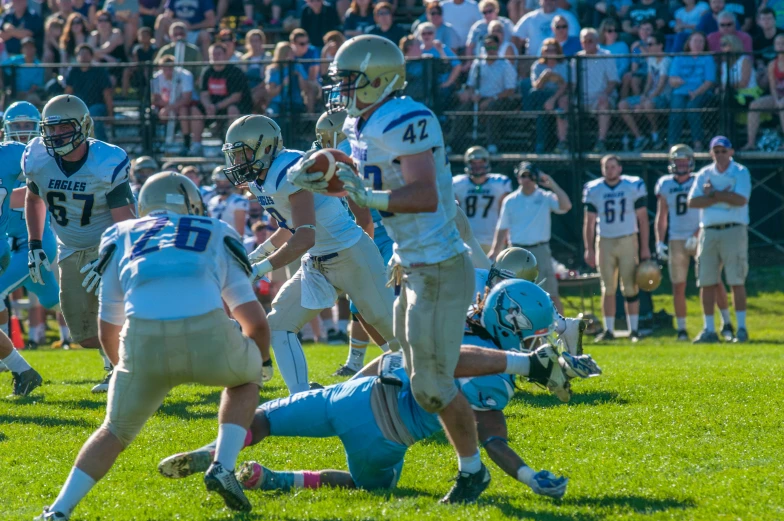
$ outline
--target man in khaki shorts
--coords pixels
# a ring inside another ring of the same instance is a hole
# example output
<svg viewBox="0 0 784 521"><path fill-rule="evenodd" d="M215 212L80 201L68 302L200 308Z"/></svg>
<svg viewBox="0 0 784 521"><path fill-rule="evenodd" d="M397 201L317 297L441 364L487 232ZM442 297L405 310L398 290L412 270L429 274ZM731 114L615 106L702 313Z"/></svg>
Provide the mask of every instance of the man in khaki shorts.
<svg viewBox="0 0 784 521"><path fill-rule="evenodd" d="M602 178L591 181L584 186L583 201L585 206L583 234L585 251L584 260L590 267L598 267L601 278L603 302L602 307L604 317L605 331L596 338L596 342L614 340L614 327L616 307L616 293L619 276L621 284L621 291L625 299L626 312L631 342L639 341L639 289L636 282L636 269L639 261L650 258L649 240L649 222L647 212L647 191L644 181L638 177L622 175L622 168L619 157L608 154L601 159Z"/></svg>
<svg viewBox="0 0 784 521"><path fill-rule="evenodd" d="M61 309L74 341L87 348L101 348L98 336L98 284L101 276L94 270L101 235L111 224L135 217L135 204L129 180L130 162L126 153L119 147L91 138L93 124L86 105L77 97L67 94L52 98L43 109L41 126L43 135L29 142L22 160L22 169L26 178L27 190L25 209L28 230L30 275L33 283L43 283L41 269L49 270L52 259L48 259L42 247L46 210L51 214L51 226L57 236ZM93 392L107 392L112 366L104 354L104 367L108 371L104 380L93 388Z"/></svg>
<svg viewBox="0 0 784 521"><path fill-rule="evenodd" d="M189 382L224 387L219 413L218 444L211 464L203 479L208 490L220 494L230 509L248 511L252 508L233 475L237 457L244 444L255 409L262 380L262 349L268 349L270 327L248 279L251 268L240 238L226 223L204 216L204 205L197 187L185 177L172 171L153 175L140 191L139 208L142 218L111 226L102 237L98 270L103 276L100 292L100 336L103 347L116 366L110 385L105 422L85 443L56 501L38 518L42 521L67 519L80 500L109 471L119 454L132 442L149 417L154 414L172 387ZM224 301L237 322L230 320L223 309Z"/></svg>
<svg viewBox="0 0 784 521"><path fill-rule="evenodd" d="M494 259L509 245L529 250L536 259L539 272L536 282L549 294L559 313L563 313L563 307L558 294L558 284L552 265L552 255L549 244L551 237L551 213L563 214L569 211L572 205L567 194L553 179L529 162L521 162L515 170L520 185L518 189L508 196L503 202L490 257Z"/></svg>
<svg viewBox="0 0 784 521"><path fill-rule="evenodd" d="M688 197L689 207L702 209L700 222L701 234L697 254L698 285L700 289L704 315L704 329L693 342L698 343L717 343L713 311L716 300L716 287L721 284L720 275L723 266L726 281L731 286L738 329L735 338L735 342L745 342L749 339L746 324L746 301L745 280L748 273L748 232L749 216L748 203L751 193L751 181L749 169L731 159L734 151L728 137L718 136L711 139L710 150L714 162L699 171Z"/></svg>

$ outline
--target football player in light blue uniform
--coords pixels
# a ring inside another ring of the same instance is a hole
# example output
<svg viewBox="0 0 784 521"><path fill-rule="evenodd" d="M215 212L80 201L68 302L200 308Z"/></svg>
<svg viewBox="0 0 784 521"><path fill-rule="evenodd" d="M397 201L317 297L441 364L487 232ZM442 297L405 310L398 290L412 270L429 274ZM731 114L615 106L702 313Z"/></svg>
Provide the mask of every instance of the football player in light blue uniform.
<svg viewBox="0 0 784 521"><path fill-rule="evenodd" d="M11 249L8 238L8 227L11 216L11 203L13 198L16 208L24 205L24 190L19 192L16 198L12 195L21 174L21 160L25 150L25 143L37 135L41 115L34 106L27 102L18 102L11 105L4 115L3 126L5 141L0 144L0 280L7 283L11 258ZM12 372L14 395L26 395L42 383L42 378L21 356L14 348L8 336L8 326L9 314L5 304L5 298L10 291L5 291L6 283L0 286L4 291L0 304L0 328L4 332L0 336L0 367L7 368ZM26 277L29 273L25 254L22 270ZM17 286L24 280L24 276L19 275Z"/></svg>
<svg viewBox="0 0 784 521"><path fill-rule="evenodd" d="M238 469L238 478L247 489L280 490L325 486L373 489L394 488L400 476L407 447L443 429L436 414L426 412L414 399L408 378L399 355L390 353L371 363L351 380L322 389L313 390L265 403L257 411L245 444L254 445L268 436L339 437L345 449L349 471L293 472L272 471L255 462L247 462ZM562 362L551 345L543 345L531 354L518 352L523 348L531 349L535 340L552 333L553 309L549 296L536 285L526 281L510 280L499 284L487 297L478 326L484 333L487 348L463 345L456 371L456 384L472 406L476 417L480 441L494 461L511 476L528 485L538 494L559 498L565 493L567 479L545 471L535 472L509 447L503 410L514 394L516 375L523 375L550 387L567 385L568 377L586 377L589 370L598 375L599 370L587 356L571 367L571 356ZM214 445L210 445L197 450L168 457L159 464L159 471L166 477L181 478L207 467L213 459Z"/></svg>

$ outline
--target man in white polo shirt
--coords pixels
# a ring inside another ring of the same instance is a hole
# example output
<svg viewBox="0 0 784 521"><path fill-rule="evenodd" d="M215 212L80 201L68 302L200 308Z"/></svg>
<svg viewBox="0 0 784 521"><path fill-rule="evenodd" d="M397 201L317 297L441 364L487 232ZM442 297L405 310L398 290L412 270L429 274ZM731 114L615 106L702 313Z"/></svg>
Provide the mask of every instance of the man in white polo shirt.
<svg viewBox="0 0 784 521"><path fill-rule="evenodd" d="M473 24L483 18L477 3L473 0L448 0L441 3L441 7L443 12L443 18L444 22L451 24L458 36L460 42L459 48L465 47L469 32Z"/></svg>
<svg viewBox="0 0 784 521"><path fill-rule="evenodd" d="M553 270L549 243L551 236L551 213L563 214L569 211L572 206L570 199L563 189L549 176L541 171L529 162L521 162L514 171L521 186L504 200L496 229L490 258L494 259L509 243L513 246L527 249L535 256L539 270L537 281L550 295L559 312L563 315L563 306L558 295L558 284ZM538 188L537 183L549 191Z"/></svg>
<svg viewBox="0 0 784 521"><path fill-rule="evenodd" d="M688 196L689 207L702 209L700 226L701 233L697 256L698 285L701 290L701 300L703 307L705 328L693 342L698 343L712 343L718 341L713 314L716 297L716 288L720 281L720 273L723 266L727 283L731 286L738 328L735 342L745 342L749 339L746 327L746 300L745 281L748 271L748 238L747 229L749 222L748 202L751 194L751 180L749 170L732 159L734 151L728 137L716 136L710 141L710 152L714 162L700 170Z"/></svg>

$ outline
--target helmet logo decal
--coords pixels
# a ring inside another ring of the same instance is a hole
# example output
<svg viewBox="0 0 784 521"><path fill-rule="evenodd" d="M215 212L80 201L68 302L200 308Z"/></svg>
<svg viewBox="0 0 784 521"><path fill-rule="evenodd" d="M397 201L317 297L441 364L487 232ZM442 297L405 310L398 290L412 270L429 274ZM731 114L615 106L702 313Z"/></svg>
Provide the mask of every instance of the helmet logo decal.
<svg viewBox="0 0 784 521"><path fill-rule="evenodd" d="M533 325L530 319L524 313L521 305L511 297L507 291L503 290L496 302L494 309L499 324L504 328L509 330L515 335L519 335L522 331L533 329Z"/></svg>
<svg viewBox="0 0 784 521"><path fill-rule="evenodd" d="M369 64L371 57L371 53L367 53L363 61L361 62L360 67L360 72L364 73L366 70Z"/></svg>

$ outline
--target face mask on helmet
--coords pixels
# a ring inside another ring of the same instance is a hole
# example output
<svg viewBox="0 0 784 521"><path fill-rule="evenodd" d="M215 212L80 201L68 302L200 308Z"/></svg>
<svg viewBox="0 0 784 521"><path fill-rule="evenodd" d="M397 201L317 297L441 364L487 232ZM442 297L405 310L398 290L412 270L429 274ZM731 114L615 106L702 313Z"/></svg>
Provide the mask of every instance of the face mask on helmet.
<svg viewBox="0 0 784 521"><path fill-rule="evenodd" d="M328 112L332 112L344 110L346 106L342 104L340 92L340 82L322 87L322 93L323 101Z"/></svg>
<svg viewBox="0 0 784 521"><path fill-rule="evenodd" d="M270 165L265 165L260 161L254 160L255 152L243 142L233 144L227 143L223 145L222 150L225 155L226 161L226 166L224 173L228 180L235 186L255 181L258 177L262 169L269 168Z"/></svg>
<svg viewBox="0 0 784 521"><path fill-rule="evenodd" d="M76 120L72 119L49 122L43 121L41 131L43 140L48 152L63 156L68 154L78 147L86 139L81 126Z"/></svg>
<svg viewBox="0 0 784 521"><path fill-rule="evenodd" d="M25 144L35 137L39 135L39 121L35 120L21 119L16 119L18 120L6 121L3 126L5 141L17 141Z"/></svg>
<svg viewBox="0 0 784 521"><path fill-rule="evenodd" d="M469 176L474 177L481 177L487 174L489 170L489 162L484 159L473 159L469 161Z"/></svg>

